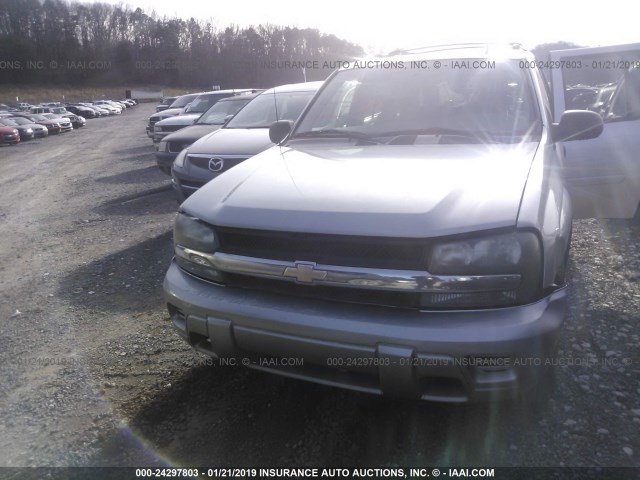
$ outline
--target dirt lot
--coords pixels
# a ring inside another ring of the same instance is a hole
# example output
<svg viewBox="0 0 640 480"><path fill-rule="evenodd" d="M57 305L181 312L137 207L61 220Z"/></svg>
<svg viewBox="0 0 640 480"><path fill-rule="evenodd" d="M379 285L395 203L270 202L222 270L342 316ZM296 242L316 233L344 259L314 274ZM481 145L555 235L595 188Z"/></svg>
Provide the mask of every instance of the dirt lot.
<svg viewBox="0 0 640 480"><path fill-rule="evenodd" d="M150 140L144 134L145 121L154 106L141 105L117 117L92 120L80 131L0 149L0 220L0 272L0 466L321 466L640 466L640 352L640 224L636 221L575 221L570 270L570 306L558 357L568 363L557 369L557 388L550 401L537 407L509 404L459 406L395 401L299 382L234 367L214 365L208 358L191 351L172 330L162 301L161 282L172 255L171 226L176 207L167 178L157 169Z"/></svg>

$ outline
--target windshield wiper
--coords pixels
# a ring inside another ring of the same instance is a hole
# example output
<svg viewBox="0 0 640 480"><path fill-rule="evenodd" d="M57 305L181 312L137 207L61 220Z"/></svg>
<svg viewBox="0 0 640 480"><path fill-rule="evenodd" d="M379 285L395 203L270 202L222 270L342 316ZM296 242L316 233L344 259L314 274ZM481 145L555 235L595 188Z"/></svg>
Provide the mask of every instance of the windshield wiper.
<svg viewBox="0 0 640 480"><path fill-rule="evenodd" d="M378 144L385 143L376 139L365 133L351 130L339 129L332 128L330 129L321 129L298 133L297 133L290 138L298 138L321 137L325 136L328 137L342 137Z"/></svg>
<svg viewBox="0 0 640 480"><path fill-rule="evenodd" d="M229 126L228 123L225 127L225 128L230 129L267 129L269 128L269 124L264 125L260 125L236 126Z"/></svg>
<svg viewBox="0 0 640 480"><path fill-rule="evenodd" d="M467 130L438 127L428 127L430 128L400 130L396 131L382 132L376 135L379 137L393 137L387 144L396 144L400 140L407 137L416 137L422 135L435 135L442 137L438 143L458 143L454 137L460 137L474 141L471 143L495 143L495 140L487 132L475 132Z"/></svg>
<svg viewBox="0 0 640 480"><path fill-rule="evenodd" d="M480 136L471 131L456 129L437 127L432 127L428 128L401 130L396 131L382 132L376 134L377 137L394 137L408 135L452 135L478 138Z"/></svg>

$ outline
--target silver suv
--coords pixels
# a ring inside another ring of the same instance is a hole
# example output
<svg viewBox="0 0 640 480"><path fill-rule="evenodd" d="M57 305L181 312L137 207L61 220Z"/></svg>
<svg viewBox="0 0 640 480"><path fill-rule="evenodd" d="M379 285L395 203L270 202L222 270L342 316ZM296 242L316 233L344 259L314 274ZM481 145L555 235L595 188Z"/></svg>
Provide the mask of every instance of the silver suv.
<svg viewBox="0 0 640 480"><path fill-rule="evenodd" d="M214 357L234 357L251 368L358 391L437 401L463 402L515 396L534 385L552 359L566 304L565 276L571 233L572 203L562 173L564 151L560 142L574 143L599 136L604 126L599 114L589 111L567 111L555 124L545 83L531 54L516 46L465 45L422 49L383 59L360 61L328 78L294 125L283 120L270 127L271 140L278 144L242 163L205 185L181 205L174 227L175 257L164 280L165 296L174 327L195 349Z"/></svg>

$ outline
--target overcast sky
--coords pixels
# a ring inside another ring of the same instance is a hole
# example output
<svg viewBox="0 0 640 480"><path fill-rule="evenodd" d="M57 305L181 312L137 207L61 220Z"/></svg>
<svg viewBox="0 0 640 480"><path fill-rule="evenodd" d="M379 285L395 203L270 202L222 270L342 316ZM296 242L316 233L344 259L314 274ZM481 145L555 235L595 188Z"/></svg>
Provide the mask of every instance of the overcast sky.
<svg viewBox="0 0 640 480"><path fill-rule="evenodd" d="M268 0L215 1L209 2L199 0L101 0L107 3L128 5L134 8L139 7L149 13L154 10L161 16L204 19L212 19L217 26L222 28L232 23L241 26L269 23L278 25L316 28L362 46L370 53L388 52L396 48L408 48L446 43L471 42L518 42L531 49L539 44L563 40L589 46L640 42L640 31L632 3L618 0L609 0L600 5L594 2L554 0L532 0L527 2L505 1L444 0L439 2L399 0L378 3L356 0Z"/></svg>

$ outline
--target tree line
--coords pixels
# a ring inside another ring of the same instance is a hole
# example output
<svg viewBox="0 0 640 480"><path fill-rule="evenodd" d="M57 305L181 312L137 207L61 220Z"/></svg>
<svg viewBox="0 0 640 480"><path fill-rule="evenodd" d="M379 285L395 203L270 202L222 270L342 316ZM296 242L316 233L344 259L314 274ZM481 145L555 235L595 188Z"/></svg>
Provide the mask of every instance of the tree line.
<svg viewBox="0 0 640 480"><path fill-rule="evenodd" d="M350 60L363 54L362 47L314 29L301 29L268 24L241 28L233 24L221 30L215 27L213 20L170 18L145 13L142 9L99 3L84 4L59 0L0 0L0 84L84 85L89 84L148 84L208 89L215 85L225 88L264 87L307 80L323 80L333 69L332 62Z"/></svg>

